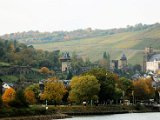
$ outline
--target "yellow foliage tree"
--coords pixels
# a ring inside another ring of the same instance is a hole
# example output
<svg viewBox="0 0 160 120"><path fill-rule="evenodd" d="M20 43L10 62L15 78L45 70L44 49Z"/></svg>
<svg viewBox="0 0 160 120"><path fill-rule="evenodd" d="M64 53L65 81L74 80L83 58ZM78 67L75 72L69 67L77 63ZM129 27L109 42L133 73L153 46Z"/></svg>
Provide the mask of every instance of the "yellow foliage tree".
<svg viewBox="0 0 160 120"><path fill-rule="evenodd" d="M55 77L50 77L52 78L48 78L48 82L57 82L59 80Z"/></svg>
<svg viewBox="0 0 160 120"><path fill-rule="evenodd" d="M62 100L63 96L66 92L66 89L63 83L59 81L54 78L50 78L48 81L48 82L45 83L44 93L42 94L41 94L40 98L41 96L41 100L46 100L44 99L49 100L53 100L57 102L60 102Z"/></svg>
<svg viewBox="0 0 160 120"><path fill-rule="evenodd" d="M100 84L99 84L97 79L94 76L88 75L85 76L73 77L70 84L71 90L69 94L69 99L70 101L81 102L84 100L97 100L98 98L98 94L100 90Z"/></svg>
<svg viewBox="0 0 160 120"><path fill-rule="evenodd" d="M15 91L13 88L8 88L8 90L7 88L2 96L2 101L5 103L3 104L7 104L15 99L16 92Z"/></svg>

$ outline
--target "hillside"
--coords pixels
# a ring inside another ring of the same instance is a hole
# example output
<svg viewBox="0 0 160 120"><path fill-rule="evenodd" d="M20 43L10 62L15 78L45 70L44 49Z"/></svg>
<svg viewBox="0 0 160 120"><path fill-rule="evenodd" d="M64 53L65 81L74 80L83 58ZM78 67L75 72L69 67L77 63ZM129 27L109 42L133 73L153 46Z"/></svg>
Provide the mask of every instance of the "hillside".
<svg viewBox="0 0 160 120"><path fill-rule="evenodd" d="M85 58L89 57L91 60L95 61L102 58L102 53L105 51L109 52L111 55L111 59L119 59L122 53L124 52L127 56L129 60L129 63L134 64L142 64L143 58L143 51L145 47L147 47L151 46L156 49L160 49L160 28L159 26L154 28L140 31L132 32L127 32L119 33L111 35L97 36L99 37L81 39L77 40L64 41L58 42L52 42L41 44L33 44L35 48L40 49L50 50L54 50L59 49L63 51L67 51L71 52L75 51L81 55Z"/></svg>
<svg viewBox="0 0 160 120"><path fill-rule="evenodd" d="M37 39L33 40L33 35L30 35L30 38L32 38L32 42L27 42L25 41L29 38L24 37L20 37L22 34L19 33L15 35L15 38L19 36L17 40L23 42L32 44L35 48L40 49L48 50L51 51L59 49L59 50L63 51L76 52L84 58L88 58L88 57L93 61L95 61L102 58L102 55L105 50L111 54L111 59L119 59L122 53L124 52L127 56L129 60L129 63L134 64L142 64L143 52L144 48L150 46L154 48L159 50L160 48L160 24L156 23L157 24L150 25L146 25L138 24L134 26L129 26L126 28L115 29L105 30L91 30L93 29L80 30L69 32L57 32L58 36L61 33L62 36L57 39L56 38L52 36L50 40L41 40L39 39L37 34ZM37 32L41 37L44 36L44 33L41 33ZM2 38L7 38L5 34ZM51 35L51 32L46 34ZM8 35L8 38L13 38ZM67 37L65 36L68 35Z"/></svg>

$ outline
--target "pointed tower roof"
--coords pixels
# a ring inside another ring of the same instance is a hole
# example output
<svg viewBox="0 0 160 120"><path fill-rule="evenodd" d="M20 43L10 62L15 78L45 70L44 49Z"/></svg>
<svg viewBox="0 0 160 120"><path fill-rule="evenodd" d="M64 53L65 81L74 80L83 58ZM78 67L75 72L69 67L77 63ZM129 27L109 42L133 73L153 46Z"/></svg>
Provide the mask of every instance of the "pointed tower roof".
<svg viewBox="0 0 160 120"><path fill-rule="evenodd" d="M125 54L123 53L120 59L121 60L127 60L127 58Z"/></svg>
<svg viewBox="0 0 160 120"><path fill-rule="evenodd" d="M64 52L66 53L63 53L63 56L59 59L62 61L67 60L71 60L70 56L68 52Z"/></svg>

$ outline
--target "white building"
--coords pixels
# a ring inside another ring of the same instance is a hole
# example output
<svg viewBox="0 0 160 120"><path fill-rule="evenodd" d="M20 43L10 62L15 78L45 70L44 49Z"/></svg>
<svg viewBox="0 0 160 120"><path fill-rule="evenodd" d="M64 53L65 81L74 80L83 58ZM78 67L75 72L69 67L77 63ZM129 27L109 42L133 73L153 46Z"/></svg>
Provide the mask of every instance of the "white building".
<svg viewBox="0 0 160 120"><path fill-rule="evenodd" d="M2 85L4 89L7 89L12 88L6 83L5 83Z"/></svg>
<svg viewBox="0 0 160 120"><path fill-rule="evenodd" d="M149 71L153 71L155 74L159 69L160 71L160 54L156 54L152 56L149 60L149 61L146 62L146 70Z"/></svg>

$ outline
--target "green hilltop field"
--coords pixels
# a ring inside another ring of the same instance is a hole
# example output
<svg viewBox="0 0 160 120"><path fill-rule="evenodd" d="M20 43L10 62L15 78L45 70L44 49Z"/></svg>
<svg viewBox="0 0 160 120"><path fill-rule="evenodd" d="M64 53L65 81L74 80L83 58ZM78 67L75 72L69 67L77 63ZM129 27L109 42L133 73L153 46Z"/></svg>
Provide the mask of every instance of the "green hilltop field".
<svg viewBox="0 0 160 120"><path fill-rule="evenodd" d="M143 51L145 47L147 47L151 46L156 49L159 50L160 48L160 27L155 27L157 28L145 30L133 32L127 32L119 33L111 35L107 35L90 38L79 39L75 40L64 41L56 42L49 42L45 43L33 44L35 48L40 49L49 50L49 51L58 49L62 51L67 51L72 52L74 51L80 55L84 58L89 58L93 61L95 61L102 58L102 55L104 51L106 51L110 53L111 57L111 59L119 59L122 53L125 53L128 58L130 64L142 64L143 58Z"/></svg>

